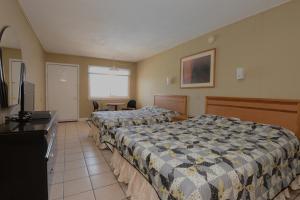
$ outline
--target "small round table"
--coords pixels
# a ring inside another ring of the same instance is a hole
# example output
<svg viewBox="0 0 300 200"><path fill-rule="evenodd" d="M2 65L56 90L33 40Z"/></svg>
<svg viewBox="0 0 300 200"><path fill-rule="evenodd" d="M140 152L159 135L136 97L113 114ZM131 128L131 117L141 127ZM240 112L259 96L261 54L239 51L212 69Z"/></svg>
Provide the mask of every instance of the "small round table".
<svg viewBox="0 0 300 200"><path fill-rule="evenodd" d="M118 106L121 106L126 104L123 102L124 103L120 102L110 102L112 103L107 103L107 106L114 106L114 110L117 111L118 110Z"/></svg>

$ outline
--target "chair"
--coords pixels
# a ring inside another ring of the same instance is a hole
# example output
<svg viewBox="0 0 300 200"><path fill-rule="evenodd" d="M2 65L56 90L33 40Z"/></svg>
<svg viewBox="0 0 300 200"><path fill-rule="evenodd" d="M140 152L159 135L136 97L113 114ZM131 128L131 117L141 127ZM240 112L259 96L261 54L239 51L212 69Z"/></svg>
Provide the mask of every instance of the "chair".
<svg viewBox="0 0 300 200"><path fill-rule="evenodd" d="M122 110L135 110L136 108L136 101L134 100L129 100L127 104L127 107L126 108L122 108Z"/></svg>
<svg viewBox="0 0 300 200"><path fill-rule="evenodd" d="M100 111L109 111L109 109L105 108L99 108L99 105L97 101L93 101L92 104L93 102L93 110L94 108L93 112Z"/></svg>

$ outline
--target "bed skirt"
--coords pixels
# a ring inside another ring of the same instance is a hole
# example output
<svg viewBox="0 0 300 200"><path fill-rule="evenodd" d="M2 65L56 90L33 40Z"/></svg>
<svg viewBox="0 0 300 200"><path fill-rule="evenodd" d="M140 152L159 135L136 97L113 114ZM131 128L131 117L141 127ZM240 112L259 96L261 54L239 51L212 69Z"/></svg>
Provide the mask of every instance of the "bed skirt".
<svg viewBox="0 0 300 200"><path fill-rule="evenodd" d="M113 151L113 155L111 159L111 165L114 171L114 175L118 176L118 181L122 183L128 184L128 188L126 192L126 196L133 200L158 200L160 199L152 186L140 172L136 169L125 159L120 155L118 151L114 149ZM298 177L292 182L288 188L284 190L275 197L274 200L289 200L290 196L290 190L296 190L300 189L300 176L296 176Z"/></svg>
<svg viewBox="0 0 300 200"><path fill-rule="evenodd" d="M114 175L118 176L118 181L122 183L128 184L128 188L126 192L126 196L131 198L129 199L132 200L159 200L159 198L156 192L153 188L151 184L145 179L143 175L130 164L114 149L112 158L111 159L111 165L114 171Z"/></svg>
<svg viewBox="0 0 300 200"><path fill-rule="evenodd" d="M108 147L105 144L100 142L100 131L98 127L93 124L95 123L91 123L90 126L89 137L92 137L94 139L96 146L100 149L105 149Z"/></svg>

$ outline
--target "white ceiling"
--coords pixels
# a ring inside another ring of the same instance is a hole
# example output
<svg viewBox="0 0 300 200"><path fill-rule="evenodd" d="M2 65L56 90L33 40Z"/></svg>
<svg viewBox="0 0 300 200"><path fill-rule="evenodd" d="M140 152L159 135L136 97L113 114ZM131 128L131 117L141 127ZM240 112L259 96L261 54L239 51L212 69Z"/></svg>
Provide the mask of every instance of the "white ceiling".
<svg viewBox="0 0 300 200"><path fill-rule="evenodd" d="M286 2L288 0L19 0L21 5L33 28L46 51L51 52L102 58L111 58L129 61L138 61L173 47L179 44L211 31Z"/></svg>

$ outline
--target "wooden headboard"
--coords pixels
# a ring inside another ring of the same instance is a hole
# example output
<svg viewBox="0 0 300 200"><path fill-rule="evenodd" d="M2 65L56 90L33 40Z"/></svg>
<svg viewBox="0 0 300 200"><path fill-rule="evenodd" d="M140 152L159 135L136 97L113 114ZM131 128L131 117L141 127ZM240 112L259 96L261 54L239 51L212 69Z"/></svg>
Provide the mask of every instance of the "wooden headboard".
<svg viewBox="0 0 300 200"><path fill-rule="evenodd" d="M206 97L206 114L212 114L219 115L227 117L236 117L242 120L252 121L262 123L277 125L284 127L291 130L300 138L300 100L292 100L272 99L250 98L224 97Z"/></svg>
<svg viewBox="0 0 300 200"><path fill-rule="evenodd" d="M180 113L182 118L187 118L187 96L177 95L154 95L154 105L159 107L164 108L171 110L176 111Z"/></svg>

